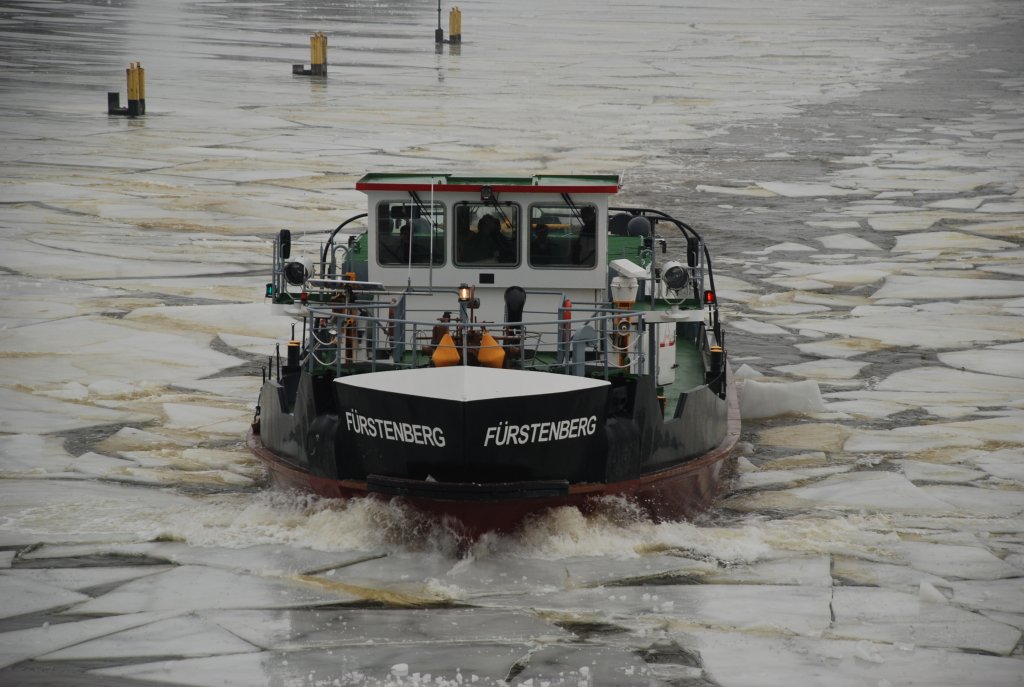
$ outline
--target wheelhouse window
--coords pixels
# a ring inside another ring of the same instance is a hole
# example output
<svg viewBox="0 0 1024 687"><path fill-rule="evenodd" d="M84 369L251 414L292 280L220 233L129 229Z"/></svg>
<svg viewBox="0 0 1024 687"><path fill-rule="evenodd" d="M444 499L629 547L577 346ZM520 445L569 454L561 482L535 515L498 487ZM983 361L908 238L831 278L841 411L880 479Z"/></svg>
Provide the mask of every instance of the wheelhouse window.
<svg viewBox="0 0 1024 687"><path fill-rule="evenodd" d="M445 263L445 209L442 203L418 203L412 199L396 201L383 201L377 205L377 258L380 265L412 265L416 266L441 265Z"/></svg>
<svg viewBox="0 0 1024 687"><path fill-rule="evenodd" d="M491 265L513 267L520 263L521 257L519 234L520 210L518 204L507 202L478 203L474 202L459 202L453 208L456 228L454 254L456 265L462 266L487 264Z"/></svg>
<svg viewBox="0 0 1024 687"><path fill-rule="evenodd" d="M596 229L597 208L592 204L546 204L530 206L530 237L528 258L530 266L547 267L570 267L591 268L596 265L597 242Z"/></svg>

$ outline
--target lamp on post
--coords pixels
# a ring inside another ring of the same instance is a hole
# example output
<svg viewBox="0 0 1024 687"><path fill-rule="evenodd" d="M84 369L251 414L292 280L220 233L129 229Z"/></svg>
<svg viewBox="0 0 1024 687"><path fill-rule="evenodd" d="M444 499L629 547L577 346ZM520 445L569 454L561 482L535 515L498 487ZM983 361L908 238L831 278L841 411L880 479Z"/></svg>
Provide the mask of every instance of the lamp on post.
<svg viewBox="0 0 1024 687"><path fill-rule="evenodd" d="M438 25L435 31L435 44L442 44L444 41L444 32L441 26L441 0L438 0Z"/></svg>
<svg viewBox="0 0 1024 687"><path fill-rule="evenodd" d="M469 321L468 310L477 309L480 305L480 301L475 296L475 288L463 282L458 289L458 301L460 305L460 310L461 318L464 323Z"/></svg>

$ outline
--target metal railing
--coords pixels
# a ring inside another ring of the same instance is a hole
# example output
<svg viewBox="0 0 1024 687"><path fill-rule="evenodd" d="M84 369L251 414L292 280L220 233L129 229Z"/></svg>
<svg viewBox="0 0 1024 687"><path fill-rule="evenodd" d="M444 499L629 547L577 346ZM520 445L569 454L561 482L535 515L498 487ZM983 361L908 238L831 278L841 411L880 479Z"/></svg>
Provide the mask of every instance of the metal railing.
<svg viewBox="0 0 1024 687"><path fill-rule="evenodd" d="M456 317L445 319L436 317L437 310L406 312L402 301L356 301L329 306L309 305L304 346L304 365L332 369L338 375L359 371L376 371L422 367L437 363L433 354L441 347L447 347L446 355L457 353L458 361L444 364L474 365L501 349L504 360L501 366L578 375L597 374L605 377L619 370L644 372L648 356L644 343L646 332L643 312L619 310L603 304L573 305L570 318L563 313L527 313L532 319L509 322L475 322Z"/></svg>

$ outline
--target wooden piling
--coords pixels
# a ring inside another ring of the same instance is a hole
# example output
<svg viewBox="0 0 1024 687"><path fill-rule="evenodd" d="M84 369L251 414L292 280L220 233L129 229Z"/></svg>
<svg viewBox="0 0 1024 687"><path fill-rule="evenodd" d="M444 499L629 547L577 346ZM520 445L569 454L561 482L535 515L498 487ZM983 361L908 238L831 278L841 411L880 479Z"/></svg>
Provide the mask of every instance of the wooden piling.
<svg viewBox="0 0 1024 687"><path fill-rule="evenodd" d="M145 114L145 73L140 62L132 62L126 70L127 102L127 107L120 107L120 94L116 92L108 92L108 115L120 115L134 117Z"/></svg>
<svg viewBox="0 0 1024 687"><path fill-rule="evenodd" d="M462 15L461 11L458 7L454 7L450 10L449 19L449 44L457 44L461 43L461 35Z"/></svg>

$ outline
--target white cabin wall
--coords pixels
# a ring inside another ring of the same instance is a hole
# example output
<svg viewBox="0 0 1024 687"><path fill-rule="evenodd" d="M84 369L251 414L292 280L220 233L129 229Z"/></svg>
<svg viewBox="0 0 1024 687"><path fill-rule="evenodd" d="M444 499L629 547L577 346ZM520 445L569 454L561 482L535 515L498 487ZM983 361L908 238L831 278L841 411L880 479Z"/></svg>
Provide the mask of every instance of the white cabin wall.
<svg viewBox="0 0 1024 687"><path fill-rule="evenodd" d="M368 279L403 289L408 284L418 288L456 287L462 283L477 286L477 294L481 301L480 319L499 321L504 319L503 295L506 288L515 285L531 291L553 291L580 302L595 302L604 300L607 275L607 215L608 199L605 194L577 194L573 196L574 203L593 203L598 211L596 265L592 268L573 269L561 267L545 268L530 266L527 261L528 229L528 210L531 203L562 202L559 194L543 193L501 193L498 200L517 202L521 209L518 233L521 255L520 265L513 267L495 265L455 266L453 259L454 206L456 202L476 199L463 193L419 193L422 203L443 202L446 207L446 247L445 264L434 268L378 264L375 229L377 204L382 201L405 199L402 192L375 191L368 193L368 223L370 230L368 244ZM549 309L560 296L535 294L528 298L526 310ZM487 276L492 274L493 284L483 284ZM458 308L452 297L452 306Z"/></svg>

